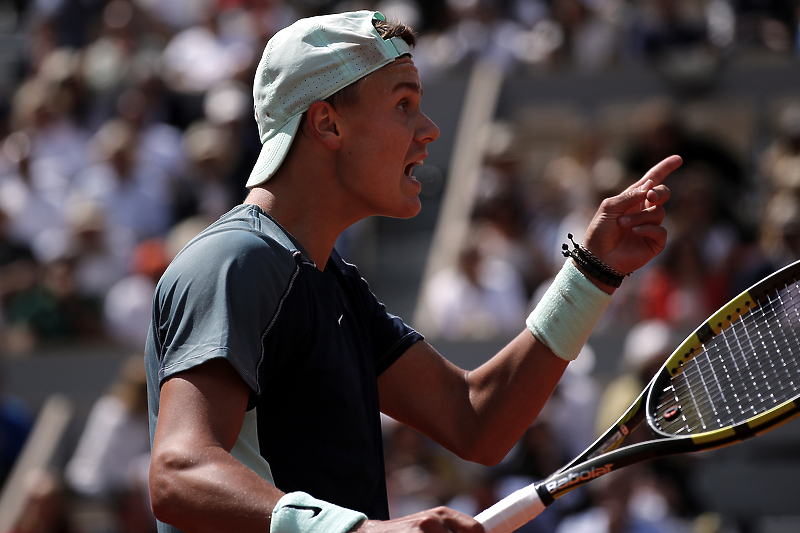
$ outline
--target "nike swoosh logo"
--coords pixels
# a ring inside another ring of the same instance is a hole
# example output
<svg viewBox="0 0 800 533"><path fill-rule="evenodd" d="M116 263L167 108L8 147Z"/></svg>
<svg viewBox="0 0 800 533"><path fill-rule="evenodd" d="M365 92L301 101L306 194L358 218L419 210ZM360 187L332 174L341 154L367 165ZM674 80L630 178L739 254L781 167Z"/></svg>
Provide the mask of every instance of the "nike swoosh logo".
<svg viewBox="0 0 800 533"><path fill-rule="evenodd" d="M309 510L313 512L312 518L317 516L323 510L319 507L314 506L292 505L285 505L284 508L291 508L301 510Z"/></svg>

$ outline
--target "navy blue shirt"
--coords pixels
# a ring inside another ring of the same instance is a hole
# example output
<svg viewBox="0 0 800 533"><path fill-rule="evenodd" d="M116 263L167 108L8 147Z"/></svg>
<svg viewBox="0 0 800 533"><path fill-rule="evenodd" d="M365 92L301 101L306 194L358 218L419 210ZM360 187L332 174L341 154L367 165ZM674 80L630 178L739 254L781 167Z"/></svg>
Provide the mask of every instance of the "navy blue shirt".
<svg viewBox="0 0 800 533"><path fill-rule="evenodd" d="M318 498L365 513L371 519L389 519L376 378L422 336L389 313L375 297L355 267L342 260L334 250L323 272L311 261L300 245L265 212L254 205L241 205L232 210L190 242L173 261L158 284L154 300L153 318L146 346L151 433L151 440L157 423L159 388L169 376L215 358L228 359L252 391L240 438L231 453L250 468L285 492L302 490ZM177 531L160 523L159 531Z"/></svg>

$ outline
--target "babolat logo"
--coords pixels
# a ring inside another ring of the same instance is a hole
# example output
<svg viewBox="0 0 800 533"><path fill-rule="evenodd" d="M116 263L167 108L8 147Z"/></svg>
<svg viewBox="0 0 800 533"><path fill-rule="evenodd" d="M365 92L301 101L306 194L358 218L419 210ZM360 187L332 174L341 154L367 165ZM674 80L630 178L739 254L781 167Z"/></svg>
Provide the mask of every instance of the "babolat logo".
<svg viewBox="0 0 800 533"><path fill-rule="evenodd" d="M545 486L548 492L552 493L558 490L566 488L578 483L584 483L611 472L613 468L613 462L604 466L569 474L555 480L546 483Z"/></svg>

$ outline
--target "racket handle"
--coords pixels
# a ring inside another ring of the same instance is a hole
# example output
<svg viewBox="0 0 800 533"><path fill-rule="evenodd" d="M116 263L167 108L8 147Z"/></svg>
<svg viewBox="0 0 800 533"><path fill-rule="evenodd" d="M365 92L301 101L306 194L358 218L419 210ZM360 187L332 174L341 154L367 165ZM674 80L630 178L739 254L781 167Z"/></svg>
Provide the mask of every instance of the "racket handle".
<svg viewBox="0 0 800 533"><path fill-rule="evenodd" d="M475 519L483 525L486 533L510 533L539 515L545 508L533 483L513 493L477 515Z"/></svg>

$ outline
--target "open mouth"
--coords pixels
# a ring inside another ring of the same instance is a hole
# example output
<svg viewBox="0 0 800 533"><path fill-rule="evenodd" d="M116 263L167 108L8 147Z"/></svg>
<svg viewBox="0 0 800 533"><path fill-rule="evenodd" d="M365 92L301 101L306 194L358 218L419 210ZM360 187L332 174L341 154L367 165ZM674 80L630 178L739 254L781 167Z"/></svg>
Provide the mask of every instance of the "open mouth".
<svg viewBox="0 0 800 533"><path fill-rule="evenodd" d="M418 165L421 165L423 163L420 161L414 161L416 162L409 163L405 168L405 175L411 177L412 177L412 172L414 167Z"/></svg>

